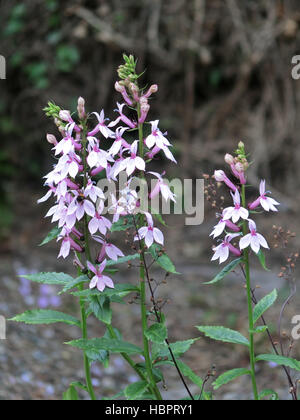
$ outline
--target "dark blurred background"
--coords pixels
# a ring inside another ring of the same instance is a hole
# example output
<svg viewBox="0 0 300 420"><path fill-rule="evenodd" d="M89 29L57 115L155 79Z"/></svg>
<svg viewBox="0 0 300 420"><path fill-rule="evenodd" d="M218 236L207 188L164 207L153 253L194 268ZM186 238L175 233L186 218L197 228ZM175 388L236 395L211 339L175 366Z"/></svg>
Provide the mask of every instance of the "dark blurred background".
<svg viewBox="0 0 300 420"><path fill-rule="evenodd" d="M51 168L52 160L49 145L44 138L47 132L57 134L53 125L41 111L49 99L66 109L74 109L78 96L84 96L89 111L99 111L104 107L109 117L113 117L113 110L118 97L113 88L118 65L122 63L122 53L134 54L138 59L138 71L148 70L143 77L143 84L157 83L160 89L151 102L151 119L160 119L162 128L169 133L179 164L171 167L174 176L202 178L202 174L223 166L224 153L232 151L241 139L245 142L253 160L249 173L249 181L256 186L261 177L266 177L274 196L282 203L279 218L265 218L265 234L270 233L274 222L299 231L300 148L299 143L300 82L292 78L292 57L300 52L300 6L297 0L61 0L2 0L0 14L0 54L7 59L7 80L0 80L0 229L1 277L3 301L0 306L0 313L12 315L29 306L15 291L18 283L15 274L29 270L55 270L56 245L46 251L36 250L36 245L51 226L41 218L48 206L36 207L36 199L43 195L41 177ZM214 223L214 211L207 210L205 224L196 228L185 228L182 221L177 221L169 239L170 253L181 265L179 271L184 273L185 290L181 279L177 280L179 295L173 299L183 307L189 327L204 322L218 323L227 320L227 325L238 328L244 322L235 317L239 307L230 295L219 295L210 290L204 298L196 287L199 283L199 261L206 261L206 266L201 266L201 279L211 278L218 268L207 265L210 252L207 236ZM7 390L0 397L11 395L33 398L57 397L56 391L36 393L25 386L32 378L31 359L21 363L24 348L49 346L49 340L38 345L28 335L28 328L15 327L11 336L11 352L4 351L0 354L8 367L3 379ZM205 356L195 351L194 363L203 377L213 360L210 346ZM220 367L231 367L230 354L218 355ZM218 297L222 300L227 316L214 312L219 304ZM46 362L44 377L39 379L46 386L49 367ZM274 259L275 267L285 262L279 253ZM174 324L179 311L174 306L170 322ZM175 327L173 331L177 339L184 338ZM16 376L24 379L16 385L13 381ZM247 364L247 357L242 353L241 358ZM41 375L40 364L35 376ZM272 289L272 276L267 283ZM244 293L238 285L238 293Z"/></svg>

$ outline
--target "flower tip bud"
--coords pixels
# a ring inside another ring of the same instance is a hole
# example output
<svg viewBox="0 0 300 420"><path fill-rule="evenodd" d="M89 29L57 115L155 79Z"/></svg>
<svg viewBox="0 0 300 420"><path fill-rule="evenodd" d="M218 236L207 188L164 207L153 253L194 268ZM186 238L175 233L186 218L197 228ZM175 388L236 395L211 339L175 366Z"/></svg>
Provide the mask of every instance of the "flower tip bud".
<svg viewBox="0 0 300 420"><path fill-rule="evenodd" d="M61 120L65 121L69 121L71 118L70 111L68 110L62 110L59 112L59 116Z"/></svg>
<svg viewBox="0 0 300 420"><path fill-rule="evenodd" d="M214 175L215 180L218 182L222 182L224 179L224 171L220 170L215 170Z"/></svg>
<svg viewBox="0 0 300 420"><path fill-rule="evenodd" d="M225 162L230 165L234 164L234 157L230 154L227 153L224 158Z"/></svg>
<svg viewBox="0 0 300 420"><path fill-rule="evenodd" d="M85 117L85 102L84 98L80 97L78 99L78 104L77 109L79 118L82 119Z"/></svg>
<svg viewBox="0 0 300 420"><path fill-rule="evenodd" d="M158 90L158 86L159 85L155 84L151 86L150 89L152 93L156 93Z"/></svg>
<svg viewBox="0 0 300 420"><path fill-rule="evenodd" d="M117 81L116 80L115 86L115 90L120 93L122 93L124 90L124 86L123 86Z"/></svg>
<svg viewBox="0 0 300 420"><path fill-rule="evenodd" d="M237 162L235 165L235 169L238 171L236 172L243 173L245 169L244 170L244 166L241 162Z"/></svg>
<svg viewBox="0 0 300 420"><path fill-rule="evenodd" d="M54 145L55 147L58 143L56 137L52 134L47 134L46 138L49 143Z"/></svg>
<svg viewBox="0 0 300 420"><path fill-rule="evenodd" d="M241 140L238 144L238 146L241 150L242 149L246 146L245 145Z"/></svg>

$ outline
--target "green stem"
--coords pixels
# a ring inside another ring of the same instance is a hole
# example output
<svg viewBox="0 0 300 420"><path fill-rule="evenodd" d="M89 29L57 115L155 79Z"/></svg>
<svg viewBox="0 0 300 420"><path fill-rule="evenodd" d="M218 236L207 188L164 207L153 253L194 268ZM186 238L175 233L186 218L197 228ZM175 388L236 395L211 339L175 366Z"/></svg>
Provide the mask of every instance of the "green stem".
<svg viewBox="0 0 300 420"><path fill-rule="evenodd" d="M91 376L90 365L89 360L84 351L84 367L85 371L86 383L90 396L92 400L96 400L96 398L92 383ZM84 298L80 298L81 315L82 323L82 333L83 339L88 339L87 330L87 322L85 302ZM86 152L86 124L83 124L83 138L82 136L83 152L84 175L83 179L84 189L87 185L87 177L86 173L87 169ZM91 257L89 245L89 241L88 222L87 216L85 213L84 220L84 229L85 251L86 259L91 261ZM79 290L83 290L83 286L81 286Z"/></svg>
<svg viewBox="0 0 300 420"><path fill-rule="evenodd" d="M147 317L146 298L145 275L145 270L144 265L143 256L141 253L140 260L140 293L142 324L143 343L144 347L144 353L146 369L149 381L150 381L154 394L158 400L162 400L162 397L158 388L155 380L153 375L152 364L150 353L148 338L146 336L146 331L148 328ZM139 140L139 154L142 159L144 159L144 147L143 140L144 142L143 133L143 124L138 124ZM140 118L141 112L140 108L140 104L138 104L137 109L138 121ZM142 190L140 193L141 200L143 200L144 195ZM145 178L142 175L141 179Z"/></svg>
<svg viewBox="0 0 300 420"><path fill-rule="evenodd" d="M120 353L121 355L124 359L135 371L142 380L147 381L147 379L143 373L141 371L136 365L134 361L125 353ZM109 332L111 338L113 339L117 339L117 336L111 324L106 324L108 332Z"/></svg>
<svg viewBox="0 0 300 420"><path fill-rule="evenodd" d="M255 370L255 364L254 341L254 323L252 302L251 287L250 265L249 260L249 249L247 248L244 252L245 271L246 277L247 300L248 306L249 331L249 337L250 345L249 349L251 370L251 375L253 392L255 400L258 400L258 393L256 381ZM242 185L242 204L245 209L246 206L246 194L245 185ZM245 220L243 223L243 234L246 235L247 233L247 223Z"/></svg>
<svg viewBox="0 0 300 420"><path fill-rule="evenodd" d="M89 393L92 400L96 400L96 398L93 387L91 377L90 365L89 360L84 351L84 366L86 381L87 388ZM82 322L81 320L82 330L82 335L83 339L87 339L87 321L86 314L85 301L81 297L80 302L81 312L81 316ZM83 290L83 286L81 286L80 290Z"/></svg>

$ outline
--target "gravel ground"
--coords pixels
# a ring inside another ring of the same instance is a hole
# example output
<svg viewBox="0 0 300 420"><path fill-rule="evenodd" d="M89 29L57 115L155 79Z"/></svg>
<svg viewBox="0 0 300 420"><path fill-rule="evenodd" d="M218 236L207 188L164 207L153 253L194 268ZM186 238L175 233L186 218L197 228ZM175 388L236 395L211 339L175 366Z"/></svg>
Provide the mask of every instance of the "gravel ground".
<svg viewBox="0 0 300 420"><path fill-rule="evenodd" d="M237 272L232 274L221 284L206 287L202 284L212 278L218 271L216 264L207 265L211 242L206 236L214 222L213 216L208 213L204 224L197 227L184 227L184 219L179 216L170 216L167 222L174 227L168 229L166 246L181 276L169 276L167 284L160 287L158 295L171 301L165 308L170 340L175 341L199 336L194 325L223 325L247 333L245 290L242 278ZM25 326L9 322L7 326L7 339L0 342L0 400L54 400L61 399L62 394L72 381L83 381L84 376L80 352L62 343L79 337L78 328L60 325L50 326ZM78 310L76 302L70 296L63 296L60 303L54 299L56 288L43 290L35 284L24 294L24 287L17 275L41 271L64 271L74 274L69 264L56 258L56 244L52 243L42 249L36 246L49 230L50 226L42 217L44 209L35 205L36 195L28 206L28 196L33 196L30 191L19 198L13 237L1 244L0 255L0 315L9 318L28 309L36 307L38 302L45 304L45 293L51 307L60 305L58 309L76 315ZM247 366L247 349L211 341L202 337L183 358L202 378L213 365L219 375L228 369ZM94 364L92 368L94 386L99 397L111 397L137 378L119 356L112 356L110 366L105 369L101 364ZM260 287L257 291L258 298L277 287L280 291L279 303L266 314L271 328L276 325L280 305L287 293L286 284L277 275L283 262L279 252L269 264L271 272L262 271L258 266L253 272L253 282ZM126 340L140 344L139 305L129 303L125 305L114 304L114 325L121 329ZM261 363L258 367L259 388L275 388L282 399L289 399L287 381L281 368ZM248 378L244 377L214 393L214 399L248 399L252 397ZM166 399L178 399L186 397L185 389L180 385L175 369L165 366L164 371L166 380L165 387L162 391ZM285 320L286 331L290 333L292 316L300 313L299 301L297 297L287 309ZM120 272L115 281L136 282L138 273L134 267ZM102 336L104 329L97 321L90 319L89 324L90 337ZM269 343L262 334L257 340L257 352L271 352ZM300 344L296 341L292 356L300 358ZM265 226L265 231L270 232L275 219L272 215ZM162 279L162 274L155 270L152 276L158 281ZM291 215L280 215L282 224L291 219ZM195 393L200 392L192 384L191 389ZM212 381L208 381L206 389L210 390Z"/></svg>

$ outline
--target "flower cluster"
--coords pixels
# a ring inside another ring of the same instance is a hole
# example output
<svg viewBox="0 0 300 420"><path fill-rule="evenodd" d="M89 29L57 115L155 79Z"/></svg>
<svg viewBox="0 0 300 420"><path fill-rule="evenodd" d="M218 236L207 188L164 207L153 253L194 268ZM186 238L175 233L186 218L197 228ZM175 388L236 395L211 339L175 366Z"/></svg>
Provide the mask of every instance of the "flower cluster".
<svg viewBox="0 0 300 420"><path fill-rule="evenodd" d="M260 184L260 196L253 202L246 204L245 196L246 174L249 164L247 160L244 148L244 144L240 141L236 158L229 154L225 154L225 161L230 167L232 174L237 180L237 182L232 182L223 170L215 170L214 177L217 182L224 182L229 189L233 200L233 205L224 209L221 215L217 214L220 219L217 225L215 225L211 234L214 239L220 236L225 232L225 237L218 246L213 248L214 254L211 260L219 260L220 264L227 260L231 252L236 256L241 256L244 249L251 248L255 254L259 254L261 247L269 249L267 241L257 230L256 224L250 217L250 212L255 213L255 209L261 206L264 211L279 211L276 207L280 204L275 200L266 194L270 193L266 191L265 181L263 179ZM239 238L239 247L232 246L231 242L234 238Z"/></svg>
<svg viewBox="0 0 300 420"><path fill-rule="evenodd" d="M47 140L51 144L57 161L50 173L44 177L48 192L38 202L46 202L51 196L56 200L55 205L51 207L45 217L51 217L53 222L57 223L60 231L57 240L62 242L58 257L68 258L70 251L74 251L77 264L88 269L94 276L89 284L91 288L97 287L102 292L106 286L113 287L113 281L103 274L108 258L116 260L125 254L108 240L112 223L117 222L120 217L135 213L140 207L140 199L135 190L130 188L132 180L137 176L154 175L158 180L154 189L150 194L150 198L160 193L166 201L176 199L160 174L147 171L146 164L157 154L162 151L166 158L176 162L170 149L171 144L159 128L159 120L149 122L150 134L144 138L130 142L125 138L128 131L135 133L146 120L150 107L148 99L158 89L156 85L151 86L146 92L140 91L136 83L129 80L122 80L115 85L116 90L121 93L125 103L117 104L117 118L110 122L105 116L104 110L88 114L85 109L85 102L83 98L78 99L77 119L67 110L61 110L55 105L49 103L47 114L55 117L55 122L62 136L59 142L53 134L47 134ZM143 240L148 248L155 242L163 246L164 240L162 232L154 226L152 217L148 212L144 212L144 221L146 225L139 228L136 239ZM124 188L107 197L103 190L96 185L95 179L101 172L111 182L117 183L120 172L125 172L129 178ZM87 235L100 248L93 259L87 249ZM135 120L126 115L125 106L137 109L137 119ZM112 142L107 149L102 146L104 140ZM105 211L112 215L112 220L104 215ZM105 203L108 198L111 205L106 208ZM92 127L88 126L95 118L96 122ZM85 264L80 257L85 254Z"/></svg>

